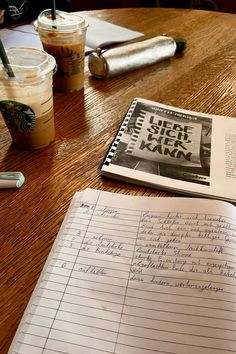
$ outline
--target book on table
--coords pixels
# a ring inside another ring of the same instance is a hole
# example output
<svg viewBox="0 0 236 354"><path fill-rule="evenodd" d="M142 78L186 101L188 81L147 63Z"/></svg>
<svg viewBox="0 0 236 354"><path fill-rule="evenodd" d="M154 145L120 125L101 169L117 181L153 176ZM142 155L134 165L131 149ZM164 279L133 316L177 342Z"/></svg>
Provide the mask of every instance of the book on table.
<svg viewBox="0 0 236 354"><path fill-rule="evenodd" d="M167 190L180 193L189 194L228 200L232 202L236 202L236 119L232 117L227 117L211 114L207 114L186 110L140 98L135 98L132 102L112 143L100 167L100 175L159 189Z"/></svg>
<svg viewBox="0 0 236 354"><path fill-rule="evenodd" d="M35 354L41 353L48 354L64 353L71 354L102 354L107 353L128 354L153 354L159 353L188 354L236 354L236 209L231 203L210 199L168 197L160 198L131 196L88 189L75 195L29 302L8 353Z"/></svg>

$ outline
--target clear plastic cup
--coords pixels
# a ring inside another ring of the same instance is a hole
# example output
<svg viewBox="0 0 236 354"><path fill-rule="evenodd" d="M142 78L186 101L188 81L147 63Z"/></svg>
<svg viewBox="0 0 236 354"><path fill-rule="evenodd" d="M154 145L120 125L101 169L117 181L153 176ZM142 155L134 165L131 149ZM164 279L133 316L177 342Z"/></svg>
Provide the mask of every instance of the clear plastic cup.
<svg viewBox="0 0 236 354"><path fill-rule="evenodd" d="M24 149L36 149L44 147L54 140L55 136L52 85L52 81L53 75L56 69L56 63L54 58L43 50L31 48L11 48L7 50L7 55L15 77L9 77L2 63L0 63L0 110L11 135L14 144L18 147Z"/></svg>
<svg viewBox="0 0 236 354"><path fill-rule="evenodd" d="M40 14L35 22L35 29L38 31L44 50L54 56L56 60L58 68L53 81L53 87L56 91L63 92L71 92L81 90L84 86L84 68L86 32L88 24L83 18L77 15L56 10L56 19L52 21L51 10L47 9Z"/></svg>

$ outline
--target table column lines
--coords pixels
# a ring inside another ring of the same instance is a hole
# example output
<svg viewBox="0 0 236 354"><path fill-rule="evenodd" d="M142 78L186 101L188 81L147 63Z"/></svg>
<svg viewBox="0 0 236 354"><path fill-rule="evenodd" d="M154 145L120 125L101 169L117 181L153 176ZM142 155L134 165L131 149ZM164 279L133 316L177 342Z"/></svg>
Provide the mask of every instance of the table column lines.
<svg viewBox="0 0 236 354"><path fill-rule="evenodd" d="M58 314L62 301L70 280L70 277L73 271L78 258L80 253L81 247L86 236L86 233L89 227L89 225L93 216L93 215L95 208L92 209L92 214L91 214L88 222L86 226L86 229L84 233L83 238L80 245L80 249L79 249L77 254L75 258L74 264L68 277L64 292L63 293L62 297L59 302L58 309L57 307L56 313L52 322L51 327L50 329L43 348L42 353L45 351L47 344L47 342L50 336L51 331ZM95 204L96 206L96 204L99 199L100 193L102 192L99 192L97 198L97 200Z"/></svg>

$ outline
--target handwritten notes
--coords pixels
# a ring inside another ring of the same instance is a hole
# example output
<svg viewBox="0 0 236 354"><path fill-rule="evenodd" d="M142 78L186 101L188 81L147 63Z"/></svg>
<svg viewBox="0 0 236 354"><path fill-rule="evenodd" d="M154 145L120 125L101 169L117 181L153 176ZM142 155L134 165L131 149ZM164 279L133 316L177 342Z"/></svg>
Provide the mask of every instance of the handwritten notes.
<svg viewBox="0 0 236 354"><path fill-rule="evenodd" d="M134 197L94 190L87 190L75 195L62 226L19 327L9 353L26 354L82 353L87 354L117 353L122 354L147 354L160 353L197 354L236 353L236 258L235 253L236 225L235 208L229 204L212 200L169 198Z"/></svg>

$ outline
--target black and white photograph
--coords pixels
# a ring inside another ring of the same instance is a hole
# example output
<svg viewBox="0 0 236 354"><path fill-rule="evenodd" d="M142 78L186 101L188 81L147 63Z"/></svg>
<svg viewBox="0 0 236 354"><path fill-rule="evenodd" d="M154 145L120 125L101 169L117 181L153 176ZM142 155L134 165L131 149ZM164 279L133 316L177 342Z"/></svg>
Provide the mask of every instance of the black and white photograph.
<svg viewBox="0 0 236 354"><path fill-rule="evenodd" d="M170 109L137 101L131 114L126 116L129 118L121 136L117 147L111 160L111 164L119 165L125 167L173 179L206 185L210 185L211 134L212 130L212 119L196 115L186 114L178 110Z"/></svg>

